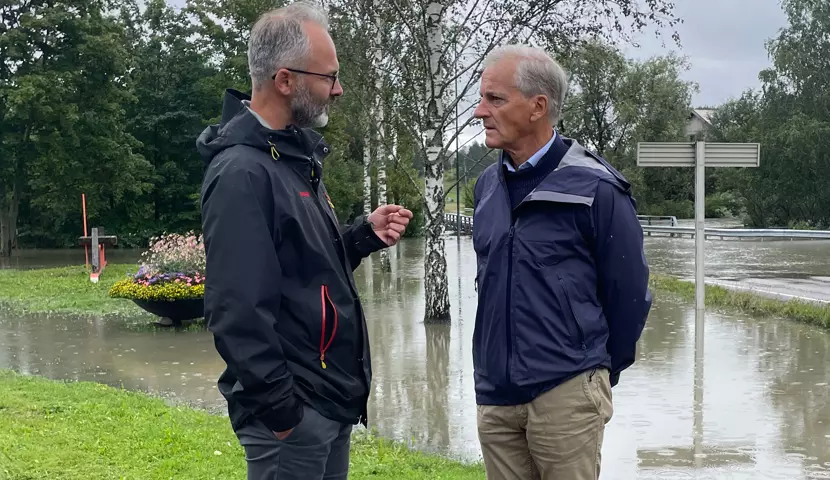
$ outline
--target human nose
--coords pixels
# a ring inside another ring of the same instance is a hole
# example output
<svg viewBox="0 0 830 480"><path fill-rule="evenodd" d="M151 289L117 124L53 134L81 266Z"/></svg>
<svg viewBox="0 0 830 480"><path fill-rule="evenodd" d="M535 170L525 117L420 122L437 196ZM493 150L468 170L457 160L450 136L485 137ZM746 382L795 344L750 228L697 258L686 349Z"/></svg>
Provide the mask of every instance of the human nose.
<svg viewBox="0 0 830 480"><path fill-rule="evenodd" d="M477 106L474 111L473 114L474 117L480 119L484 118L489 115L483 101L481 101Z"/></svg>
<svg viewBox="0 0 830 480"><path fill-rule="evenodd" d="M331 95L332 96L339 96L343 95L344 91L341 83L338 76L338 78L336 78L332 86Z"/></svg>

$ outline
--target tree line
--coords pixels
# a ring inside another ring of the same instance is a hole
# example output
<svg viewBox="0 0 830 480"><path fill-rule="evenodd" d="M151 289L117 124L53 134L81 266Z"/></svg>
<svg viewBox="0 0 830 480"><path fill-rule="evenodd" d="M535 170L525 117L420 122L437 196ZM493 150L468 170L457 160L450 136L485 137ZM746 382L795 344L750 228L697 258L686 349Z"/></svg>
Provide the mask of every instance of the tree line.
<svg viewBox="0 0 830 480"><path fill-rule="evenodd" d="M330 123L322 132L334 148L325 165L325 180L339 217L344 223L384 202L406 204L417 215L407 235L425 236L426 319L443 319L449 315L442 215L460 182L461 202L471 205L471 183L497 155L475 141L459 151L462 176L455 175L455 144L461 130L481 128L472 117L483 57L498 45L517 42L534 43L551 51L571 75L572 84L559 130L604 155L633 182L641 213L690 216L693 203L692 169L637 169L635 159L637 141L683 141L696 85L681 79L688 63L674 54L640 61L625 58L618 47L634 32L677 24L671 1L655 0L644 6L635 0L482 0L478 1L330 0L322 2L330 15L332 35L338 48L345 94L335 105ZM261 13L288 2L268 0L189 0L183 8L173 8L162 0L12 0L0 6L0 256L16 248L73 246L82 232L81 195L85 193L90 224L117 235L122 246L145 246L148 238L164 232L200 229L199 194L204 166L195 149L195 139L205 126L218 121L225 88L250 91L246 55L248 31ZM737 171L725 169L709 173L707 209L711 215L741 215L753 226L829 225L830 194L819 186L827 121L829 64L824 62L830 18L823 3L791 0L783 2L792 22L769 46L775 66L761 73L764 86L718 108L710 134L712 140L762 142L762 168Z"/></svg>

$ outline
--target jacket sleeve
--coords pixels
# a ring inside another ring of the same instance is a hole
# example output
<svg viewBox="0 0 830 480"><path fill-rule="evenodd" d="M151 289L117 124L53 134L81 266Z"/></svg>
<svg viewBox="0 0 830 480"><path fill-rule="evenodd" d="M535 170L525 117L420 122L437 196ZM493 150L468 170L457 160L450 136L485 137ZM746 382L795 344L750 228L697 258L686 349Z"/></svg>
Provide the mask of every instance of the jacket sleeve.
<svg viewBox="0 0 830 480"><path fill-rule="evenodd" d="M357 218L352 225L345 227L341 232L348 261L353 271L359 266L362 260L371 254L389 246L375 234L375 233L365 215Z"/></svg>
<svg viewBox="0 0 830 480"><path fill-rule="evenodd" d="M294 393L293 379L287 367L280 341L276 333L281 300L281 270L273 238L273 196L267 175L252 170L241 162L225 164L220 172L210 177L203 187L202 213L206 263L205 317L209 329L213 334L217 350L238 382L234 387L234 398L272 431L285 431L297 425L303 417L302 403Z"/></svg>
<svg viewBox="0 0 830 480"><path fill-rule="evenodd" d="M600 180L592 209L595 237L595 248L598 276L598 293L609 328L608 351L611 357L611 384L616 386L621 372L634 363L636 354L636 344L643 330L652 302L651 294L648 288L649 270L644 251L642 231L633 202L630 197L609 183Z"/></svg>

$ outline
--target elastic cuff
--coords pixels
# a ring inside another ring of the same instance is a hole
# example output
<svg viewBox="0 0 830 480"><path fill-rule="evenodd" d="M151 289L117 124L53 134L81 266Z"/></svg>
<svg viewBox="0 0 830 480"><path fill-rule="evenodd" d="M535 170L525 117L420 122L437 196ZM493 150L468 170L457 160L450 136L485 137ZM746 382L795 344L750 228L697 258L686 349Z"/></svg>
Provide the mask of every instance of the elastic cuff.
<svg viewBox="0 0 830 480"><path fill-rule="evenodd" d="M303 402L300 398L295 396L293 405L289 408L285 408L277 410L273 409L269 410L263 414L256 416L264 425L274 432L282 432L296 427L302 420L304 416Z"/></svg>
<svg viewBox="0 0 830 480"><path fill-rule="evenodd" d="M364 257L389 246L374 232L372 224L368 222L368 216L362 216L357 218L354 224L358 227L355 231L355 239L354 246L359 253Z"/></svg>

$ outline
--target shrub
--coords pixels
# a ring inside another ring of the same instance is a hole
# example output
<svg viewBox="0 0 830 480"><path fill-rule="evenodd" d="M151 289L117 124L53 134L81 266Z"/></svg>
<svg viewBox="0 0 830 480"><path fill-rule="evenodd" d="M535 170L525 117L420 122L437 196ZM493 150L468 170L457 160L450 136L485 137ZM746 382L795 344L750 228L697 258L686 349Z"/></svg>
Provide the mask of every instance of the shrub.
<svg viewBox="0 0 830 480"><path fill-rule="evenodd" d="M205 259L203 238L190 232L185 235L177 234L169 234L151 238L149 249L142 254L138 270L135 274L128 274L126 279L119 281L110 288L109 295L114 298L169 301L181 299L201 298L204 294L205 270Z"/></svg>

